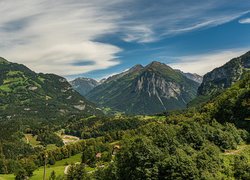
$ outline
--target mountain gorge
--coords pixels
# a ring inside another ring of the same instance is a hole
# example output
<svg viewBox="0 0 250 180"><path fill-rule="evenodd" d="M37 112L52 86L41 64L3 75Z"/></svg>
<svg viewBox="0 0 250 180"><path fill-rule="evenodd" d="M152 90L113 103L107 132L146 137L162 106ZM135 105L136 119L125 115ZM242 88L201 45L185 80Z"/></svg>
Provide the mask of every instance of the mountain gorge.
<svg viewBox="0 0 250 180"><path fill-rule="evenodd" d="M103 107L107 107L120 112L124 112L128 114L150 114L159 113L163 111L170 110L180 109L185 108L187 103L195 97L196 93L199 83L196 82L186 77L183 73L176 71L165 64L155 61L144 67L141 65L137 65L126 71L120 74L111 77L106 80L100 85L91 90L86 96L89 100L94 102Z"/></svg>
<svg viewBox="0 0 250 180"><path fill-rule="evenodd" d="M48 74L36 73L31 70L23 65L9 62L1 57L0 62L0 119L15 119L22 118L48 120L58 119L70 114L101 114L100 110L97 109L94 104L88 101L74 90L65 78L52 74Z"/></svg>

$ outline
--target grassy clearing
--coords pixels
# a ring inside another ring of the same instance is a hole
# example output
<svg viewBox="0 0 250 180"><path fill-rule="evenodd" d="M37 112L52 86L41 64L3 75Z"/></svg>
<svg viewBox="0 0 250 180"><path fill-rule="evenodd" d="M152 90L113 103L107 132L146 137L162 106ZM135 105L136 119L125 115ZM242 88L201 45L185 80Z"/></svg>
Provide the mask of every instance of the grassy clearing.
<svg viewBox="0 0 250 180"><path fill-rule="evenodd" d="M14 180L15 178L14 174L8 174L4 175L0 175L0 180Z"/></svg>
<svg viewBox="0 0 250 180"><path fill-rule="evenodd" d="M11 90L9 86L7 85L2 85L1 87L0 85L0 90L7 92L11 92Z"/></svg>
<svg viewBox="0 0 250 180"><path fill-rule="evenodd" d="M55 171L56 175L57 176L62 175L60 176L64 176L64 170L68 163L69 164L73 164L77 162L81 162L81 153L70 157L71 158L64 159L60 161L58 161L53 165L47 165L46 168L46 179L48 179L52 171ZM33 176L29 179L34 180L38 180L43 179L43 171L44 167L41 167L34 171ZM14 174L9 174L5 175L0 175L0 180L14 180L15 178ZM94 169L89 169L92 170Z"/></svg>
<svg viewBox="0 0 250 180"><path fill-rule="evenodd" d="M64 176L64 172L65 168L68 164L73 164L77 162L81 162L81 153L76 155L69 157L71 158L64 159L60 161L58 161L53 165L49 166L49 164L46 168L46 178L50 178L49 177L52 171L55 171L56 175L57 176L62 175L60 176ZM33 180L42 179L43 175L43 171L44 167L41 167L34 171L34 175L29 179Z"/></svg>
<svg viewBox="0 0 250 180"><path fill-rule="evenodd" d="M25 137L27 141L27 143L30 143L33 147L39 145L40 143L40 141L37 141L37 136L33 136L32 134L25 134Z"/></svg>
<svg viewBox="0 0 250 180"><path fill-rule="evenodd" d="M54 144L48 144L46 147L47 150L51 150L59 148Z"/></svg>
<svg viewBox="0 0 250 180"><path fill-rule="evenodd" d="M31 145L31 146L35 147L40 145L41 147L40 141L37 141L37 136L38 135L34 136L31 134L25 134L25 138L24 141L25 141ZM48 144L46 147L47 151L48 150L56 149L58 147L54 144Z"/></svg>

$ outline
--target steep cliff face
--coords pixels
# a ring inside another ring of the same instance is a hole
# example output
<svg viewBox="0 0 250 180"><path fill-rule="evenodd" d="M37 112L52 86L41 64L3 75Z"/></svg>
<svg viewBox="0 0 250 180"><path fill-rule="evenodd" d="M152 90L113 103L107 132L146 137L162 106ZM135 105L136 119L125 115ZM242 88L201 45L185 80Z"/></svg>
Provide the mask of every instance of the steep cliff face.
<svg viewBox="0 0 250 180"><path fill-rule="evenodd" d="M95 102L100 104L102 106L109 107L115 110L124 112L128 114L149 114L158 113L167 110L169 110L185 108L186 104L193 98L194 98L199 84L196 82L189 79L179 72L177 72L168 66L162 63L157 62L153 62L145 67L137 65L129 70L117 76L111 80L107 81L95 88L87 94L87 98Z"/></svg>
<svg viewBox="0 0 250 180"><path fill-rule="evenodd" d="M218 68L217 68L210 72L205 75L204 76L203 81L201 85L198 90L198 95L202 95L204 96L213 94L225 89L231 86L242 77L242 74L250 68L250 51L245 54L239 57L233 59L224 65Z"/></svg>
<svg viewBox="0 0 250 180"><path fill-rule="evenodd" d="M94 79L81 77L82 78L78 78L72 81L70 81L70 83L74 89L78 92L83 96L85 95L94 88L98 85L100 84L95 80Z"/></svg>

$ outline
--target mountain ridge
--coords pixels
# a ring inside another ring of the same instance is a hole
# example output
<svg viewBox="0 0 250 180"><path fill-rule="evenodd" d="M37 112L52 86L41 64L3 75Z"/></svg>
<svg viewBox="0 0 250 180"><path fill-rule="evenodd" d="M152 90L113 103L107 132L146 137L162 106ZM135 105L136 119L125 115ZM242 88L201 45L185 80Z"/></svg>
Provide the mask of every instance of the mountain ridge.
<svg viewBox="0 0 250 180"><path fill-rule="evenodd" d="M198 87L198 83L187 78L181 73L177 72L166 64L154 61L144 67L141 65L136 65L128 70L126 71L111 77L102 84L96 87L87 94L86 98L102 106L108 107L112 109L124 112L130 114L151 114L156 113L167 110L178 109L185 108L186 103L192 99L195 95Z"/></svg>

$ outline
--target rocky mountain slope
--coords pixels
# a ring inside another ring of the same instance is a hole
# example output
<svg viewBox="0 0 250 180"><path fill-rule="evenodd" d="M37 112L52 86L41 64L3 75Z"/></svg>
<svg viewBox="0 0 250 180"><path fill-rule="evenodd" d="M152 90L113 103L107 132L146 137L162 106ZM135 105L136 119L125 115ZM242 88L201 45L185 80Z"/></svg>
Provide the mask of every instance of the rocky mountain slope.
<svg viewBox="0 0 250 180"><path fill-rule="evenodd" d="M97 114L101 113L95 106L84 98L72 88L65 78L52 74L44 74L40 73L38 74L34 72L25 66L20 64L12 63L0 57L0 119L16 119L21 118L40 119L44 119L51 120L60 118L65 116L69 114Z"/></svg>
<svg viewBox="0 0 250 180"><path fill-rule="evenodd" d="M108 107L114 110L120 111L129 114L152 114L157 113L168 110L178 109L185 108L187 103L195 97L196 93L199 83L189 79L181 73L176 71L165 64L157 62L153 62L145 67L141 65L137 65L125 72L118 74L107 79L103 83L92 90L86 95L88 99L104 107Z"/></svg>
<svg viewBox="0 0 250 180"><path fill-rule="evenodd" d="M83 96L85 95L95 87L100 84L95 80L90 78L79 77L81 78L76 78L75 80L71 81L70 82L70 83L74 89L78 92Z"/></svg>
<svg viewBox="0 0 250 180"><path fill-rule="evenodd" d="M187 77L187 78L197 82L197 83L201 84L203 79L203 77L195 73L187 73L183 72L180 70L176 69L176 71L181 73Z"/></svg>
<svg viewBox="0 0 250 180"><path fill-rule="evenodd" d="M224 65L213 70L205 75L204 75L202 84L201 85L198 90L198 95L200 95L205 96L214 94L219 92L229 87L241 78L243 73L250 68L250 51L245 54L239 57L233 59Z"/></svg>

